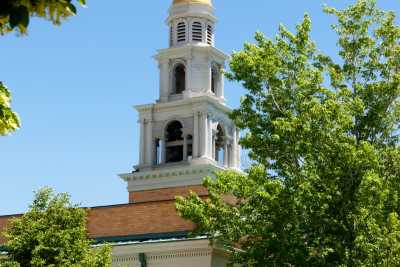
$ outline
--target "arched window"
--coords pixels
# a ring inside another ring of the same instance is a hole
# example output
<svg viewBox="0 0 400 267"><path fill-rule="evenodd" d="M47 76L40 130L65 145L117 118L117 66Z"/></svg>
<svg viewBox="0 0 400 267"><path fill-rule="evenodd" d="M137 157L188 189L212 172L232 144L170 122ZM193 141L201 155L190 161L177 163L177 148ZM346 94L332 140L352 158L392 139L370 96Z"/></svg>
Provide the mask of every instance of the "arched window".
<svg viewBox="0 0 400 267"><path fill-rule="evenodd" d="M183 134L183 128L182 124L178 121L174 121L169 123L166 129L166 163L178 162L183 161L183 147L184 143Z"/></svg>
<svg viewBox="0 0 400 267"><path fill-rule="evenodd" d="M180 43L185 42L186 40L186 23L182 21L177 24L177 42Z"/></svg>
<svg viewBox="0 0 400 267"><path fill-rule="evenodd" d="M207 28L207 44L212 45L213 43L213 27L210 25L208 25Z"/></svg>
<svg viewBox="0 0 400 267"><path fill-rule="evenodd" d="M186 70L184 65L183 64L179 64L175 66L174 71L174 92L175 94L179 94L183 93L184 90L185 92L186 86Z"/></svg>
<svg viewBox="0 0 400 267"><path fill-rule="evenodd" d="M219 81L219 70L217 66L213 66L211 69L211 91L215 94L217 94L218 87Z"/></svg>
<svg viewBox="0 0 400 267"><path fill-rule="evenodd" d="M198 21L194 22L193 21L192 28L192 41L195 41L202 42L202 37L203 33L202 32L203 30L201 22L196 22Z"/></svg>
<svg viewBox="0 0 400 267"><path fill-rule="evenodd" d="M217 132L215 138L215 160L222 166L224 165L225 157L226 157L225 144L225 135L222 127L220 126L222 125L218 125L217 128Z"/></svg>

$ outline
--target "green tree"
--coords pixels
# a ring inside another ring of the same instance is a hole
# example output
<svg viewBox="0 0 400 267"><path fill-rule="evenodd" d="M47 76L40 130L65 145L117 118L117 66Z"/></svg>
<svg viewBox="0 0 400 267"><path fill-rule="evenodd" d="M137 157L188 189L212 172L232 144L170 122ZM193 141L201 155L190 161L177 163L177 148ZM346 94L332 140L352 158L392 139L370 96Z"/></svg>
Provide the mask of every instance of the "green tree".
<svg viewBox="0 0 400 267"><path fill-rule="evenodd" d="M51 189L46 188L37 192L34 200L28 212L21 217L11 220L8 228L5 233L5 236L8 240L6 244L8 252L8 259L2 263L0 261L0 266L42 267L47 266L59 267L63 266L68 267L100 267L111 266L111 252L109 246L103 246L96 248L91 248L92 242L87 238L86 229L86 211L71 203L70 198L68 194L54 194Z"/></svg>
<svg viewBox="0 0 400 267"><path fill-rule="evenodd" d="M326 7L325 12L336 17L338 22L332 26L338 37L339 58L338 62L319 52L310 37L311 19L306 15L294 34L281 25L276 39L269 39L260 33L255 36L256 44L245 44L244 49L233 54L228 78L242 83L247 90L240 107L233 112L232 120L248 134L241 140L242 146L250 150L250 157L260 165L251 168L247 174L228 172L219 173L216 180L206 179L205 184L210 193L209 199L202 199L194 194L187 198L177 198L177 208L182 216L195 222L199 231L208 233L212 240L222 242L232 252L232 262L260 266L400 266L400 222L399 218L400 176L399 122L400 116L400 27L395 24L395 13L381 11L373 0L359 0L343 10ZM226 195L233 195L236 200L235 204L224 201Z"/></svg>
<svg viewBox="0 0 400 267"><path fill-rule="evenodd" d="M73 0L0 0L0 33L1 35L15 31L22 35L26 35L29 26L30 18L34 16L46 19L57 25L61 23L62 20L67 18L76 14L77 10ZM18 129L20 125L19 119L16 113L10 109L11 95L7 88L0 82L0 135L6 135ZM82 5L86 5L85 0L76 0L76 2Z"/></svg>
<svg viewBox="0 0 400 267"><path fill-rule="evenodd" d="M11 95L7 88L0 82L0 135L5 135L19 128L20 125L18 115L12 111L10 106L11 102Z"/></svg>

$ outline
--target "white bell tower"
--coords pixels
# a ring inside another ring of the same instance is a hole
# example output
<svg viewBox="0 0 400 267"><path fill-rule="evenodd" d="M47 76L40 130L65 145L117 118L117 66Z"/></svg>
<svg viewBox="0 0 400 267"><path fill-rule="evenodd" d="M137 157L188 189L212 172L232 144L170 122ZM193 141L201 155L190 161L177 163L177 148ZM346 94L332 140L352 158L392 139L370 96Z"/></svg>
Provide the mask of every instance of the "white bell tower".
<svg viewBox="0 0 400 267"><path fill-rule="evenodd" d="M154 58L158 61L160 72L160 81L159 98L155 104L140 105L135 107L139 113L140 135L139 164L132 173L119 175L127 182L131 202L136 202L135 195L148 191L201 185L205 176L212 176L215 171L227 169L240 169L240 161L239 132L229 118L230 108L226 106L224 98L224 79L222 71L228 58L224 53L214 47L214 33L216 20L211 0L174 0L169 12L167 23L170 29L169 48L160 50Z"/></svg>

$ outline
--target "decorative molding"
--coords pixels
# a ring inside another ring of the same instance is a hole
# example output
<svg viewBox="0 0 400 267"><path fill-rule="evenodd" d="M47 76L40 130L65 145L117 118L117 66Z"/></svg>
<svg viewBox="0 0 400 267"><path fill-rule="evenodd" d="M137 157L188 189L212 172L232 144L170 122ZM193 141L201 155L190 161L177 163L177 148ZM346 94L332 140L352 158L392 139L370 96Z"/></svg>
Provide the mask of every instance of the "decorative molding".
<svg viewBox="0 0 400 267"><path fill-rule="evenodd" d="M175 251L164 253L150 255L149 254L147 258L149 262L153 261L165 261L180 258L184 258L205 257L209 257L213 254L211 249L189 249L191 250Z"/></svg>
<svg viewBox="0 0 400 267"><path fill-rule="evenodd" d="M217 165L215 161L204 158L199 158L186 163L172 164L166 164L155 166L150 169L127 174L121 174L120 177L128 183L128 191L131 192L144 191L148 190L170 188L182 186L201 185L203 182L204 177L209 176L214 177L215 172L224 170L224 168Z"/></svg>

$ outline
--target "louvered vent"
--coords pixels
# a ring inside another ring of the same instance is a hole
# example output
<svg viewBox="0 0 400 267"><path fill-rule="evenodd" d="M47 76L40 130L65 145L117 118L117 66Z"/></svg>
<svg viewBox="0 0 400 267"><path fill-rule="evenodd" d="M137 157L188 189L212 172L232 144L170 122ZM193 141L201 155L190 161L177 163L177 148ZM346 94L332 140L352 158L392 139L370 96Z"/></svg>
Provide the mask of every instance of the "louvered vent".
<svg viewBox="0 0 400 267"><path fill-rule="evenodd" d="M201 42L202 40L202 24L199 22L194 22L192 25L192 41L196 41Z"/></svg>
<svg viewBox="0 0 400 267"><path fill-rule="evenodd" d="M186 40L186 26L185 22L179 22L177 26L177 41L178 43L185 42Z"/></svg>
<svg viewBox="0 0 400 267"><path fill-rule="evenodd" d="M210 25L208 25L207 28L207 44L212 45L213 43L213 27Z"/></svg>

